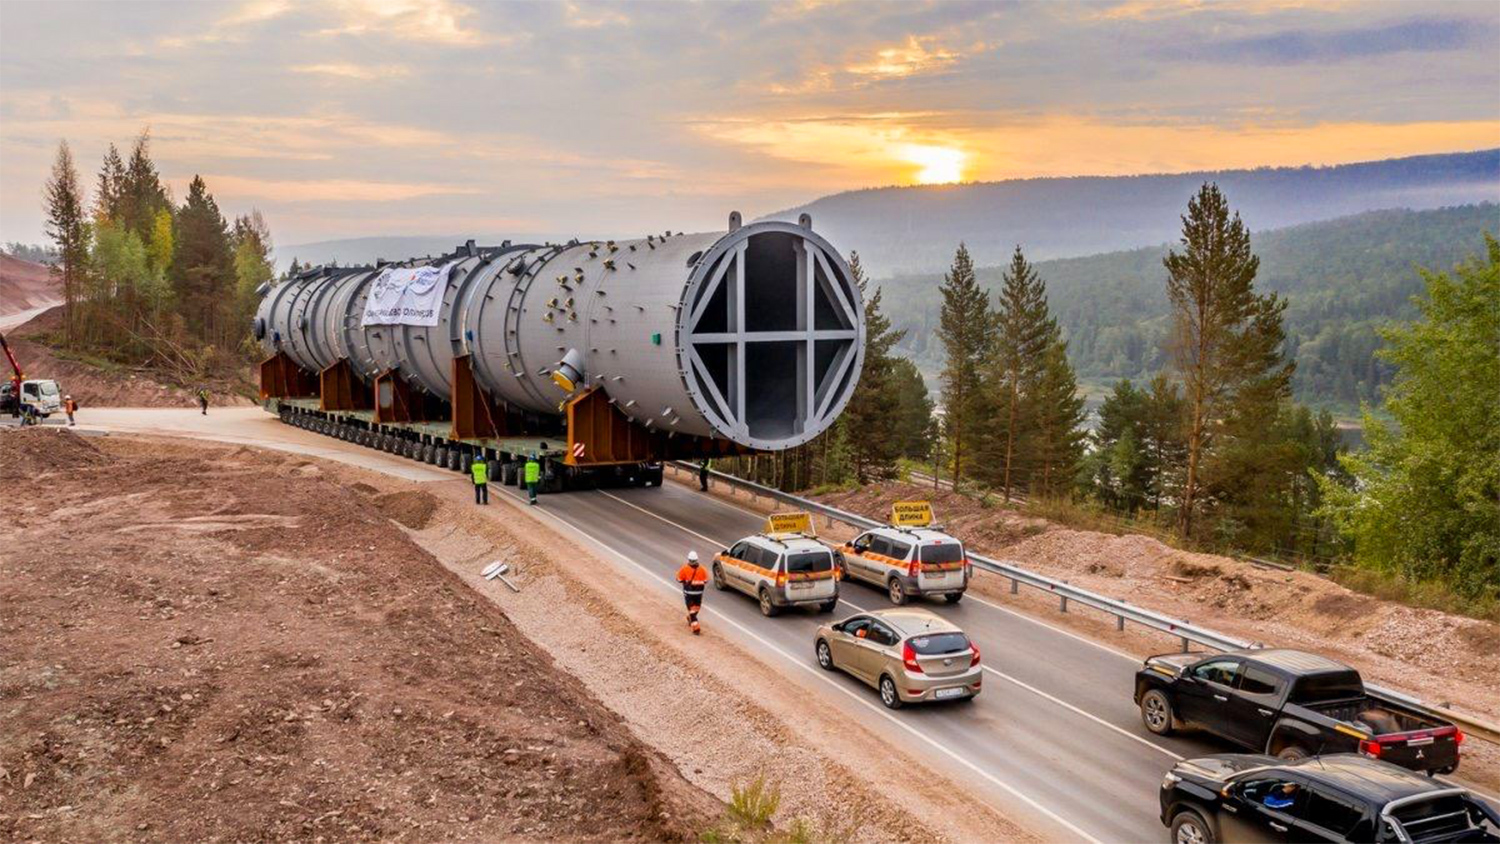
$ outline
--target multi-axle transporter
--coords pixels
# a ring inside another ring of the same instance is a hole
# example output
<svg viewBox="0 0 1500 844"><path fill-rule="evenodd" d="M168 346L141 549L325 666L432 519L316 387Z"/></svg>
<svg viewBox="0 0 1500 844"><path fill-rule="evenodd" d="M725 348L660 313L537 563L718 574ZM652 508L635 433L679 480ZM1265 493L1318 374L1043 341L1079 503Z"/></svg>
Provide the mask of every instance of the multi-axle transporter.
<svg viewBox="0 0 1500 844"><path fill-rule="evenodd" d="M266 291L252 330L270 356L260 366L262 402L286 422L461 471L475 458L494 462L495 478L515 483L520 462L535 454L544 464L544 490L608 484L659 485L664 460L709 458L789 448L806 442L829 427L852 396L861 369L864 339L862 294L840 254L811 229L810 219L742 225L736 212L726 233L648 235L640 240L478 246L472 240L450 255L375 266L310 269Z"/></svg>

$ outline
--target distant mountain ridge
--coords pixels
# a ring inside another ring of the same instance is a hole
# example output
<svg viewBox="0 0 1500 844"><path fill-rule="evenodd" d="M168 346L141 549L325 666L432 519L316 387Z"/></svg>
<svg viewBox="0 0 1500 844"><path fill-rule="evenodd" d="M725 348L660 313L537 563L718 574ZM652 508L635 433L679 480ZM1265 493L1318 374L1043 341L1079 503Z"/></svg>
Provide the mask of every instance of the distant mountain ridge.
<svg viewBox="0 0 1500 844"><path fill-rule="evenodd" d="M1458 262L1483 252L1485 233L1500 235L1500 204L1485 203L1422 211L1384 210L1271 231L1252 232L1252 248L1261 261L1255 285L1262 291L1275 291L1287 299L1288 350L1297 363L1293 389L1299 401L1349 412L1361 401L1375 401L1391 372L1376 356L1379 325L1416 315L1410 298L1423 289L1418 267L1447 273ZM1125 377L1146 379L1165 368L1169 321L1162 259L1169 246L1157 246L1035 263L1047 287L1049 304L1069 343L1069 356L1082 381L1099 384ZM914 360L931 385L942 365L942 346L936 336L941 271L880 280L884 308L896 328L907 331L897 351ZM1004 266L978 266L978 282L992 293L999 288Z"/></svg>
<svg viewBox="0 0 1500 844"><path fill-rule="evenodd" d="M1086 255L1175 240L1188 199L1204 181L1217 182L1253 231L1276 229L1382 209L1425 209L1500 200L1500 152L1499 148L1470 152L1435 154L1333 166L1265 168L1135 176L1039 178L965 184L874 188L835 194L764 217L792 221L804 212L812 215L814 228L843 250L858 251L872 277L944 269L960 240L967 244L977 264L1001 264L1018 243L1035 260Z"/></svg>

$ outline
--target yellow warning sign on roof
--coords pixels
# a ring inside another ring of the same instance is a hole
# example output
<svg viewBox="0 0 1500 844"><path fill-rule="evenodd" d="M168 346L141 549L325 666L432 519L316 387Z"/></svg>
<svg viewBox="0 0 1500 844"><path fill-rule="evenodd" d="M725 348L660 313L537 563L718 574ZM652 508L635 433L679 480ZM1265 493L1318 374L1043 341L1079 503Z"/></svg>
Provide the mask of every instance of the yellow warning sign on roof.
<svg viewBox="0 0 1500 844"><path fill-rule="evenodd" d="M770 534L805 534L809 536L813 534L813 527L810 514L804 511L785 513L773 513L768 516L765 533Z"/></svg>
<svg viewBox="0 0 1500 844"><path fill-rule="evenodd" d="M898 501L893 503L891 521L892 525L899 527L924 527L930 525L933 520L930 502L924 501Z"/></svg>

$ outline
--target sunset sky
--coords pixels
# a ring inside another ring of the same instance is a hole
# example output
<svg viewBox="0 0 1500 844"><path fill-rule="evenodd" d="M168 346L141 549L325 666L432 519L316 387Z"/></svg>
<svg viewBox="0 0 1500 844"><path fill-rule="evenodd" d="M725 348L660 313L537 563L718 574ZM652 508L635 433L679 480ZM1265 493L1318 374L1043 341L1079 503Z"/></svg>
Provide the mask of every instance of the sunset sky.
<svg viewBox="0 0 1500 844"><path fill-rule="evenodd" d="M732 208L753 217L844 189L883 185L1077 174L1118 174L1347 161L1500 146L1500 3L1111 2L1107 3L465 3L454 0L374 0L153 3L0 2L0 240L42 240L41 187L59 139L68 139L90 186L108 141L124 147L149 126L155 159L180 199L192 174L202 174L228 215L261 208L279 244L384 234L615 234L719 227Z"/></svg>

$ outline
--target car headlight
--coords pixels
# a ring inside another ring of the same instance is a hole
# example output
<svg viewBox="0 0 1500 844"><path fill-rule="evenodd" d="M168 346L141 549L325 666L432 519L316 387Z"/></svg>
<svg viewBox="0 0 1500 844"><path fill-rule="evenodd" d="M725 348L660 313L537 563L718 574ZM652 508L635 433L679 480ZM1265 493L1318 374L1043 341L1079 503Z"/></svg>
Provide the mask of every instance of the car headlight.
<svg viewBox="0 0 1500 844"><path fill-rule="evenodd" d="M1168 789L1182 781L1183 778L1170 771L1164 775L1161 788Z"/></svg>

